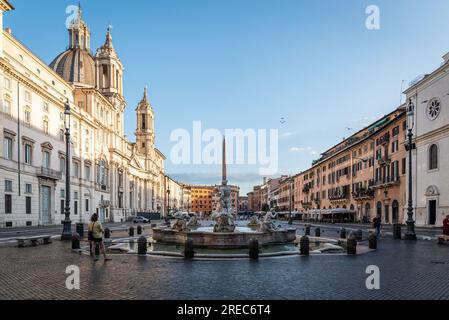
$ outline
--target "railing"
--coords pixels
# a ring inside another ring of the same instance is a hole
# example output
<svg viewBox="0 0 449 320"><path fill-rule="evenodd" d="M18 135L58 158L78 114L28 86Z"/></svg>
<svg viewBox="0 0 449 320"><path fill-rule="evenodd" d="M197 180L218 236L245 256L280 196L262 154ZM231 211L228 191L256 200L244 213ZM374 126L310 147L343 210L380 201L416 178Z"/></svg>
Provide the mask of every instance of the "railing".
<svg viewBox="0 0 449 320"><path fill-rule="evenodd" d="M385 164L391 162L391 157L388 155L384 156L383 156L378 159L378 162L380 165Z"/></svg>
<svg viewBox="0 0 449 320"><path fill-rule="evenodd" d="M376 180L373 184L372 186L373 188L385 186L392 185L396 184L400 182L400 178L399 175L395 175L397 176L388 176L381 179Z"/></svg>
<svg viewBox="0 0 449 320"><path fill-rule="evenodd" d="M374 197L374 191L372 190L359 190L357 191L352 193L353 198L357 200L358 199L365 199Z"/></svg>
<svg viewBox="0 0 449 320"><path fill-rule="evenodd" d="M343 200L350 198L348 194L338 194L336 195L329 195L329 197L328 197L330 201Z"/></svg>
<svg viewBox="0 0 449 320"><path fill-rule="evenodd" d="M43 167L42 167L37 170L37 176L40 177L54 180L58 180L62 179L62 173L59 171Z"/></svg>

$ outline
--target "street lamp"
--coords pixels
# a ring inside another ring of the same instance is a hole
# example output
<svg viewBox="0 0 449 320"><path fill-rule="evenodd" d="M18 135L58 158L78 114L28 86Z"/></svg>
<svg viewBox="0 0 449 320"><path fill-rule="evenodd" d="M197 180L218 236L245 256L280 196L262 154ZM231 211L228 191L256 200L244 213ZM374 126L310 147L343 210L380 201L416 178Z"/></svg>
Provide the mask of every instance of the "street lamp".
<svg viewBox="0 0 449 320"><path fill-rule="evenodd" d="M408 205L407 212L408 218L406 222L407 226L407 230L405 236L405 240L416 240L417 238L415 232L415 222L413 219L413 211L412 188L412 150L416 148L415 144L413 142L413 135L412 131L414 127L414 105L411 99L409 99L409 103L407 107L407 118L408 142L406 145L406 149L409 153L408 166Z"/></svg>
<svg viewBox="0 0 449 320"><path fill-rule="evenodd" d="M292 225L293 221L292 214L292 181L290 178L289 183L289 217L288 224L291 225Z"/></svg>
<svg viewBox="0 0 449 320"><path fill-rule="evenodd" d="M70 188L70 133L71 115L70 104L68 100L65 105L64 118L65 131L66 143L66 161L65 180L66 184L65 195L65 218L63 221L63 231L61 236L61 240L71 240L72 234L71 230L70 209L70 197L71 193Z"/></svg>

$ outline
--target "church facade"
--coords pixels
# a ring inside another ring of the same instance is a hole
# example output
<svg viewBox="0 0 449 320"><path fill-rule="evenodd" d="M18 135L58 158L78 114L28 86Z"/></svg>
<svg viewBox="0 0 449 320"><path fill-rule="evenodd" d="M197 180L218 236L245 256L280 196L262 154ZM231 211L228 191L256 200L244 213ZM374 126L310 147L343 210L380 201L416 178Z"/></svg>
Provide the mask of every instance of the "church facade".
<svg viewBox="0 0 449 320"><path fill-rule="evenodd" d="M135 110L137 115L136 142L129 142L124 133L124 113L126 102L123 93L123 66L113 45L111 30L107 30L104 43L93 55L91 50L90 31L82 16L81 8L68 29L68 49L60 54L48 65L31 52L13 36L10 29L3 30L3 15L14 9L8 1L0 0L0 95L1 99L0 118L0 220L0 227L13 227L60 224L64 217L66 155L64 109L67 100L71 107L70 131L71 135L70 165L71 177L71 221L76 222L86 222L92 213L97 212L102 221L123 221L137 212L165 212L164 156L155 146L154 112L145 89L141 100Z"/></svg>

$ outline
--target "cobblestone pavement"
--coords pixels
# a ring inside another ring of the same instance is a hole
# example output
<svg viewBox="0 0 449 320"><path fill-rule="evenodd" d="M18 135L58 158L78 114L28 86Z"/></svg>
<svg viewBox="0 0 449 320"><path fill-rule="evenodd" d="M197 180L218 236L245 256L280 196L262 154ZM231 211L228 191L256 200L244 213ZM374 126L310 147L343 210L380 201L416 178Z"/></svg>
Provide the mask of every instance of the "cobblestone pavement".
<svg viewBox="0 0 449 320"><path fill-rule="evenodd" d="M70 243L56 241L46 246L19 248L12 246L0 247L0 299L283 299L449 299L449 245L438 246L434 241L408 242L387 238L379 241L379 249L375 252L354 256L327 255L304 257L264 258L257 261L237 260L206 261L202 260L186 261L177 258L151 257L139 257L135 255L114 255L112 261L105 262L101 260L95 263L88 256L75 253L70 250ZM80 267L81 289L69 291L65 285L66 277L65 270L68 265L76 265ZM377 265L380 269L381 290L367 290L365 284L367 276L365 270L368 265Z"/></svg>

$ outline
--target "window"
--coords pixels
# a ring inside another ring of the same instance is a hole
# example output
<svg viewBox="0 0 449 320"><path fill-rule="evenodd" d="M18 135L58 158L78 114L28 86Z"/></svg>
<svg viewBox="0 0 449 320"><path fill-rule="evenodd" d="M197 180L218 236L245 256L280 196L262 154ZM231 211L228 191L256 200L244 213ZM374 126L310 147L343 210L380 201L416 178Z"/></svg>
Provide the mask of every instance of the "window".
<svg viewBox="0 0 449 320"><path fill-rule="evenodd" d="M30 91L26 90L24 92L24 98L26 102L32 102L32 96Z"/></svg>
<svg viewBox="0 0 449 320"><path fill-rule="evenodd" d="M393 153L399 150L399 142L400 141L397 140L393 141L392 146L392 153Z"/></svg>
<svg viewBox="0 0 449 320"><path fill-rule="evenodd" d="M4 158L8 160L12 160L13 142L12 138L8 137L5 137L4 140Z"/></svg>
<svg viewBox="0 0 449 320"><path fill-rule="evenodd" d="M31 165L32 163L32 146L29 144L25 144L24 151L24 160L25 164Z"/></svg>
<svg viewBox="0 0 449 320"><path fill-rule="evenodd" d="M24 120L25 124L26 124L30 125L31 123L31 110L28 106L26 109L25 107L24 116Z"/></svg>
<svg viewBox="0 0 449 320"><path fill-rule="evenodd" d="M61 128L59 131L59 139L60 141L64 141L65 139L65 134L64 129Z"/></svg>
<svg viewBox="0 0 449 320"><path fill-rule="evenodd" d="M49 133L49 123L47 118L44 118L43 123L43 132L48 135Z"/></svg>
<svg viewBox="0 0 449 320"><path fill-rule="evenodd" d="M6 100L3 100L3 112L6 114L11 115L11 102L12 101L4 99Z"/></svg>
<svg viewBox="0 0 449 320"><path fill-rule="evenodd" d="M400 130L398 125L397 127L393 128L392 133L393 136L395 136L399 135L399 132Z"/></svg>
<svg viewBox="0 0 449 320"><path fill-rule="evenodd" d="M31 198L32 197L28 196L25 198L26 202L26 214L30 214L32 213L31 210Z"/></svg>
<svg viewBox="0 0 449 320"><path fill-rule="evenodd" d="M430 100L427 106L426 112L429 120L433 121L434 120L439 116L441 109L441 107L439 99L435 98Z"/></svg>
<svg viewBox="0 0 449 320"><path fill-rule="evenodd" d="M78 201L75 200L74 203L74 215L78 215Z"/></svg>
<svg viewBox="0 0 449 320"><path fill-rule="evenodd" d="M60 200L60 213L61 215L64 214L65 208L65 202L64 200Z"/></svg>
<svg viewBox="0 0 449 320"><path fill-rule="evenodd" d="M13 191L12 186L12 181L10 180L5 180L5 192L11 192Z"/></svg>
<svg viewBox="0 0 449 320"><path fill-rule="evenodd" d="M42 165L44 168L48 168L49 170L50 166L50 152L46 151L44 151L42 155L43 156L43 160Z"/></svg>
<svg viewBox="0 0 449 320"><path fill-rule="evenodd" d="M32 185L27 183L26 185L25 183L25 193L31 194L32 192Z"/></svg>
<svg viewBox="0 0 449 320"><path fill-rule="evenodd" d="M403 158L402 161L402 173L403 175L406 174L406 158Z"/></svg>
<svg viewBox="0 0 449 320"><path fill-rule="evenodd" d="M7 214L11 214L12 212L12 196L9 194L5 194L5 213Z"/></svg>
<svg viewBox="0 0 449 320"><path fill-rule="evenodd" d="M4 80L4 88L9 89L10 91L11 87L11 81L10 79L5 77Z"/></svg>
<svg viewBox="0 0 449 320"><path fill-rule="evenodd" d="M43 104L43 110L44 112L48 112L49 110L49 104L48 103L44 101Z"/></svg>
<svg viewBox="0 0 449 320"><path fill-rule="evenodd" d="M429 149L429 170L433 170L438 169L438 149L437 145L433 144Z"/></svg>
<svg viewBox="0 0 449 320"><path fill-rule="evenodd" d="M64 157L60 157L59 162L60 160L60 170L62 174L63 175L64 175L66 170L65 171L66 167L66 159Z"/></svg>
<svg viewBox="0 0 449 320"><path fill-rule="evenodd" d="M73 163L73 176L77 178L79 177L79 163L75 161Z"/></svg>
<svg viewBox="0 0 449 320"><path fill-rule="evenodd" d="M84 168L84 174L85 180L90 181L91 179L91 169L89 165L85 165Z"/></svg>
<svg viewBox="0 0 449 320"><path fill-rule="evenodd" d="M89 199L85 199L85 211L88 212L89 212Z"/></svg>

